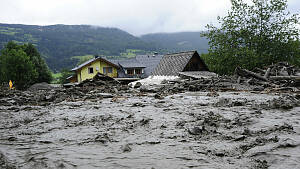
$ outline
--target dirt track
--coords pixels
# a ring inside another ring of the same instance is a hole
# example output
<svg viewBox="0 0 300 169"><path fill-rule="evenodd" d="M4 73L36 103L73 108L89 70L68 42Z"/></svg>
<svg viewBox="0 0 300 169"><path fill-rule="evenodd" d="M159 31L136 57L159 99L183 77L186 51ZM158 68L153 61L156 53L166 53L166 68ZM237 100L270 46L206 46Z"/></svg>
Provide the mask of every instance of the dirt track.
<svg viewBox="0 0 300 169"><path fill-rule="evenodd" d="M221 92L217 93L199 92L188 92L179 94L170 95L162 99L156 99L153 94L140 95L131 93L123 94L117 97L100 99L95 98L82 101L64 101L59 103L41 106L26 105L17 107L5 105L0 106L0 168L151 168L300 168L300 96L295 94L267 94L244 92Z"/></svg>

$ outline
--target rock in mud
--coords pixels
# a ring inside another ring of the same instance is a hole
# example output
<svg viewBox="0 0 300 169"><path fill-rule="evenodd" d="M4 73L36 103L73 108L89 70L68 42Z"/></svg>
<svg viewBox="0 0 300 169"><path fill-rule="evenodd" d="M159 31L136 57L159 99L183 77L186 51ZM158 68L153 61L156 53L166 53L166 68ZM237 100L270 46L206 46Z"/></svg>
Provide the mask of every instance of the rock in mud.
<svg viewBox="0 0 300 169"><path fill-rule="evenodd" d="M101 134L95 137L94 141L97 142L99 142L103 144L107 144L106 143L111 141L107 133L103 133L105 134Z"/></svg>
<svg viewBox="0 0 300 169"><path fill-rule="evenodd" d="M126 152L131 152L132 150L132 148L128 145L130 144L126 144L122 146L121 149L123 153Z"/></svg>
<svg viewBox="0 0 300 169"><path fill-rule="evenodd" d="M147 106L142 103L138 102L137 103L133 103L132 106L133 107L143 107Z"/></svg>
<svg viewBox="0 0 300 169"><path fill-rule="evenodd" d="M289 148L296 147L300 145L300 144L299 140L297 143L295 140L288 138L286 139L280 140L278 147L279 148Z"/></svg>
<svg viewBox="0 0 300 169"><path fill-rule="evenodd" d="M137 82L134 86L134 88L139 88L143 85L139 82Z"/></svg>
<svg viewBox="0 0 300 169"><path fill-rule="evenodd" d="M142 126L147 124L153 119L147 118L143 118L143 119L138 122L142 125Z"/></svg>
<svg viewBox="0 0 300 169"><path fill-rule="evenodd" d="M203 126L196 126L188 129L189 134L194 135L199 135L204 133L205 131L205 127Z"/></svg>

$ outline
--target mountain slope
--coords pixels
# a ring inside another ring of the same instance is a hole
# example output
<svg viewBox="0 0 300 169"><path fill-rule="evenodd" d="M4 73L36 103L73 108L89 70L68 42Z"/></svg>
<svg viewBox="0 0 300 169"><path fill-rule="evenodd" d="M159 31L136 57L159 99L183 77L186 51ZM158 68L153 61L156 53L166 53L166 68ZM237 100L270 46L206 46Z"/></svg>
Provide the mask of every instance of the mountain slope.
<svg viewBox="0 0 300 169"><path fill-rule="evenodd" d="M206 53L208 48L208 43L207 39L200 37L200 32L161 33L153 34L147 34L140 37L136 37L126 32L116 28L108 28L85 25L60 25L42 26L32 25L10 24L0 24L0 49L2 49L6 43L13 40L19 43L30 43L34 44L45 59L49 67L54 71L58 71L64 68L73 68L79 60L88 55L98 55L120 57L133 57L137 54L145 54L156 51L161 54L191 50L196 50L200 53Z"/></svg>
<svg viewBox="0 0 300 169"><path fill-rule="evenodd" d="M152 44L144 42L138 38L126 32L116 28L107 28L84 25L63 25L41 26L31 25L9 24L0 24L0 50L9 41L13 40L19 43L33 43L46 60L47 63L52 70L59 70L62 68L71 68L78 60L71 58L74 56L78 56L90 54L95 54L109 56L120 56L120 53L126 52L126 49L136 49L144 51L150 51L155 50L155 46Z"/></svg>
<svg viewBox="0 0 300 169"><path fill-rule="evenodd" d="M146 42L151 43L155 43L157 48L161 48L171 52L185 51L188 50L196 50L200 53L207 53L208 47L208 41L206 38L200 37L200 32L181 32L177 33L158 33L142 35L140 38Z"/></svg>

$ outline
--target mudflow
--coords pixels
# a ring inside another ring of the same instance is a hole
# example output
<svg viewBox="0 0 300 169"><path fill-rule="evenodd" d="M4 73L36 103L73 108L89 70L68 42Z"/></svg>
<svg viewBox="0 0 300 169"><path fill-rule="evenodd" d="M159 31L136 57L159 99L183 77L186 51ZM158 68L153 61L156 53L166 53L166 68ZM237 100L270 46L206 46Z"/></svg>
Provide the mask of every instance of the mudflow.
<svg viewBox="0 0 300 169"><path fill-rule="evenodd" d="M269 85L261 86L259 80L253 78L250 83L243 75L244 80L237 77L214 77L210 79L167 81L160 85L150 86L140 85L133 89L116 81L99 78L88 80L78 85L58 88L54 88L46 84L37 84L31 87L27 91L9 90L5 87L0 89L0 168L8 169L19 168L31 169L50 168L258 168L300 168L300 99L299 86L281 86L273 81L266 81Z"/></svg>

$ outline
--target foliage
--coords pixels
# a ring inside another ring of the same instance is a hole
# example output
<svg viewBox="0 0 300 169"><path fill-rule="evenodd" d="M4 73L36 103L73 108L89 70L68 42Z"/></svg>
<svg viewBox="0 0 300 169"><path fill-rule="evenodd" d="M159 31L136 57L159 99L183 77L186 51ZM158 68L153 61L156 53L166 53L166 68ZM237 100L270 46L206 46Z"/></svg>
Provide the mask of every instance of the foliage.
<svg viewBox="0 0 300 169"><path fill-rule="evenodd" d="M16 44L12 42L9 42L6 46L4 50L2 50L1 57L0 56L1 68L1 75L0 80L2 83L9 82L9 80L12 80L15 87L21 89L28 87L28 85L32 84L37 77L38 77L38 73L36 71L34 67L34 65L31 61L29 56L25 53L21 47Z"/></svg>
<svg viewBox="0 0 300 169"><path fill-rule="evenodd" d="M69 77L73 75L74 74L67 69L62 69L61 73L60 71L61 76L59 78L59 83L61 84L65 84L70 82L66 79Z"/></svg>
<svg viewBox="0 0 300 169"><path fill-rule="evenodd" d="M53 84L57 84L61 82L59 81L61 76L61 75L60 71L59 73L52 73L54 72L51 73L53 78L52 79L51 83Z"/></svg>
<svg viewBox="0 0 300 169"><path fill-rule="evenodd" d="M93 56L95 55L84 55L82 56L73 56L72 59L77 59L78 61L77 66L95 57Z"/></svg>
<svg viewBox="0 0 300 169"><path fill-rule="evenodd" d="M25 52L30 58L38 74L37 80L36 78L34 82L34 83L43 82L45 82L50 83L52 79L52 76L50 71L44 59L42 59L39 53L35 47L31 44L24 44L23 47Z"/></svg>
<svg viewBox="0 0 300 169"><path fill-rule="evenodd" d="M0 62L0 83L8 83L9 79L13 81L15 86L19 89L23 89L34 83L43 82L50 82L52 78L51 74L44 60L40 56L40 55L37 51L33 45L29 44L19 45L11 41L6 44L5 48L1 51Z"/></svg>
<svg viewBox="0 0 300 169"><path fill-rule="evenodd" d="M132 58L139 54L143 54L147 53L147 52L143 50L131 49L126 49L126 51L122 53L120 53L121 57L126 58Z"/></svg>
<svg viewBox="0 0 300 169"><path fill-rule="evenodd" d="M288 12L286 12L287 4L287 0L252 0L251 5L241 0L231 0L232 4L231 11L228 12L228 15L222 18L218 17L218 20L221 26L218 28L212 25L206 25L209 31L201 34L209 39L210 50L209 48L209 54L202 55L212 70L220 74L228 74L233 72L236 66L240 66L244 68L251 69L255 67L262 67L280 61L287 61L300 66L299 56L300 45L299 40L299 30L296 26L299 22L299 18L296 14L292 15Z"/></svg>

